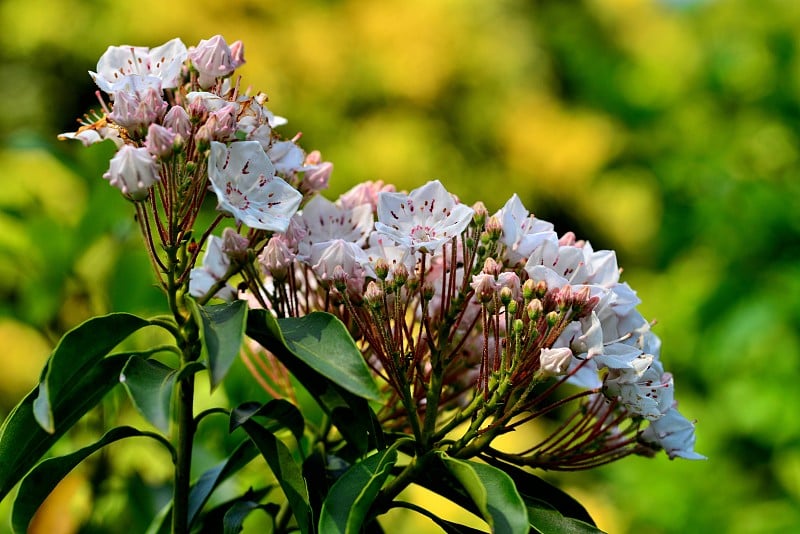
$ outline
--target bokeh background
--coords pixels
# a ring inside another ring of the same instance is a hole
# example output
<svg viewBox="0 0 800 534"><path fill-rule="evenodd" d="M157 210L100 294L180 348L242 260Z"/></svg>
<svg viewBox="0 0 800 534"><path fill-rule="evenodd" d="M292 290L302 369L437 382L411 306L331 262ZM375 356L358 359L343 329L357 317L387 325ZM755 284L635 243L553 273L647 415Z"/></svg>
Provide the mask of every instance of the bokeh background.
<svg viewBox="0 0 800 534"><path fill-rule="evenodd" d="M710 458L703 462L632 458L587 473L546 475L586 503L602 528L613 533L775 533L800 530L800 182L800 3L787 0L392 0L194 1L2 0L0 12L0 418L32 387L51 348L60 335L89 316L111 311L158 312L162 306L126 202L101 177L113 148L56 142L56 133L75 130L75 118L96 105L88 72L109 44L158 45L178 35L188 46L217 33L245 42L244 84L269 93L272 111L289 118L286 135L302 131L304 148L317 148L335 164L330 197L365 179L380 179L410 189L436 177L468 203L482 199L493 212L515 191L536 215L591 241L595 249L616 248L625 279L639 292L645 317L656 319L666 367L673 372L681 411L697 422L697 450ZM55 517L69 531L76 523L68 518L98 508L84 482L74 481ZM139 531L131 510L117 532ZM6 529L10 499L0 505L0 532ZM149 473L133 470L138 480L147 482Z"/></svg>

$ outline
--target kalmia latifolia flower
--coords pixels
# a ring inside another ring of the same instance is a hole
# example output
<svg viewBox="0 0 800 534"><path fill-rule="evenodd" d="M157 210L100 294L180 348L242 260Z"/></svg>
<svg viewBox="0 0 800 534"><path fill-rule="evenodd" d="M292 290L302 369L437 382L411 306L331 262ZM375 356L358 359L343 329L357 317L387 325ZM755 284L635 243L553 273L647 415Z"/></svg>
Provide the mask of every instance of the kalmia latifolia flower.
<svg viewBox="0 0 800 534"><path fill-rule="evenodd" d="M386 394L378 416L384 430L413 434L417 442L459 458L481 456L521 466L563 470L591 468L634 454L649 455L663 449L670 458L703 459L695 450L694 423L677 412L675 381L660 359L661 341L637 309L640 301L633 289L621 280L615 252L595 249L569 231L559 235L553 225L532 215L516 194L492 214L482 202L466 205L436 180L405 193L382 181L360 183L333 201L323 197L334 167L316 151L308 153L300 146L300 133L285 138L276 130L287 123L267 108L265 93L243 94L233 71L244 62L242 44L215 36L188 50L178 38L156 48L110 46L91 75L103 92L99 111L87 114L77 131L60 136L90 144L110 139L118 148L104 177L133 202L145 243L163 288L169 293L178 287L199 301L243 299L280 317L296 317L320 310L336 315L348 328ZM501 450L493 440L545 414L566 415L552 433L523 451ZM210 227L194 228L209 190L216 196L218 213ZM275 365L274 357L249 349L247 359L252 369ZM227 216L233 219L219 237L212 234Z"/></svg>

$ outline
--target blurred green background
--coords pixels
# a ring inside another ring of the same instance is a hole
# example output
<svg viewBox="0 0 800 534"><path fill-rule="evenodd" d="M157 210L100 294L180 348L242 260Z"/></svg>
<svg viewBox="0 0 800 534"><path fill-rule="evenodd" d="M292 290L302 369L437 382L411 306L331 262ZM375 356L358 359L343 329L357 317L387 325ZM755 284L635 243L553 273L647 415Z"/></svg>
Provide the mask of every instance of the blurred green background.
<svg viewBox="0 0 800 534"><path fill-rule="evenodd" d="M710 457L707 462L633 458L590 472L551 477L589 507L601 527L613 533L791 532L800 526L800 212L800 2L773 0L572 0L236 1L3 0L0 6L0 216L0 417L34 385L46 355L61 334L87 317L109 311L158 312L162 306L127 203L101 178L113 148L56 142L56 133L75 129L75 118L96 105L88 72L109 44L158 45L178 35L188 46L217 33L246 44L242 83L270 94L271 110L290 119L283 133L303 132L303 147L319 149L335 166L329 197L367 179L380 179L410 189L436 177L468 204L482 199L493 212L515 191L536 215L591 241L595 249L616 248L625 279L639 292L645 317L657 319L665 367L674 373L681 412L698 420L696 450ZM85 495L62 504L69 509L92 507ZM6 528L9 502L0 505L0 531ZM78 478L66 493L88 491Z"/></svg>

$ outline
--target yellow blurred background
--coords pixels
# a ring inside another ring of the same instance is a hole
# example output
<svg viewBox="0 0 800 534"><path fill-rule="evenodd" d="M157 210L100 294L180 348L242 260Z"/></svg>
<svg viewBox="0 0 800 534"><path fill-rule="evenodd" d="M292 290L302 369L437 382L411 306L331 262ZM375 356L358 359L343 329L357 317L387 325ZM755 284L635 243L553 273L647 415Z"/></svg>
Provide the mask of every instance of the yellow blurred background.
<svg viewBox="0 0 800 534"><path fill-rule="evenodd" d="M55 339L85 318L110 311L154 312L161 306L125 202L102 180L111 148L56 142L56 134L74 129L75 118L97 105L88 73L109 44L155 46L177 36L190 45L217 33L245 43L244 85L269 93L271 110L290 119L282 133L303 132L303 147L318 150L335 164L329 197L361 181L381 179L408 190L436 177L468 204L481 199L494 212L515 191L531 211L601 248L616 248L627 281L638 291L644 316L657 320L665 367L673 372L682 414L698 420L696 450L710 457L706 463L633 458L587 473L544 474L586 504L602 529L615 533L790 532L800 528L800 370L800 3L777 0L438 0L152 1L4 0L0 5L0 358L0 417L32 387ZM91 497L80 493L63 506L88 510ZM10 507L9 498L0 505L1 533Z"/></svg>

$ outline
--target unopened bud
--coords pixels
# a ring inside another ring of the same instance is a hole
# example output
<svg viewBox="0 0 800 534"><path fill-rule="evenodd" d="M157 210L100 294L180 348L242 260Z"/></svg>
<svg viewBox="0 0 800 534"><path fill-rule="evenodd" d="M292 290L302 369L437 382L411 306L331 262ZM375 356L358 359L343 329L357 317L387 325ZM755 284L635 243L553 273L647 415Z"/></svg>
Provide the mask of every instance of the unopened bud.
<svg viewBox="0 0 800 534"><path fill-rule="evenodd" d="M347 281L348 275L344 269L341 265L336 265L334 269L332 278L334 287L341 293L344 294L346 293L347 285Z"/></svg>
<svg viewBox="0 0 800 534"><path fill-rule="evenodd" d="M483 273L490 275L496 278L500 274L501 270L501 265L497 263L495 259L490 257L485 260L483 269Z"/></svg>
<svg viewBox="0 0 800 534"><path fill-rule="evenodd" d="M503 231L501 222L499 218L494 215L487 220L485 229L491 241L497 241L502 235Z"/></svg>
<svg viewBox="0 0 800 534"><path fill-rule="evenodd" d="M546 314L546 321L549 327L551 327L555 326L558 322L560 317L559 313L555 311L552 311Z"/></svg>
<svg viewBox="0 0 800 534"><path fill-rule="evenodd" d="M571 350L565 346L561 348L545 348L541 349L539 358L540 364L540 372L547 376L557 376L566 373L573 355Z"/></svg>
<svg viewBox="0 0 800 534"><path fill-rule="evenodd" d="M408 270L405 265L401 263L395 266L393 270L393 279L394 285L398 288L402 287L408 279L409 275Z"/></svg>
<svg viewBox="0 0 800 534"><path fill-rule="evenodd" d="M502 287L499 294L501 303L506 306L512 301L513 294L511 289L507 287Z"/></svg>
<svg viewBox="0 0 800 534"><path fill-rule="evenodd" d="M506 307L508 312L511 316L515 316L517 312L519 306L517 301L516 300L512 300L506 304Z"/></svg>
<svg viewBox="0 0 800 534"><path fill-rule="evenodd" d="M368 285L364 294L364 298L368 305L373 308L377 308L381 306L383 298L383 293L378 285L374 281L370 281Z"/></svg>
<svg viewBox="0 0 800 534"><path fill-rule="evenodd" d="M531 321L537 321L542 315L543 311L542 302L538 299L534 299L529 302L526 309L528 316Z"/></svg>
<svg viewBox="0 0 800 534"><path fill-rule="evenodd" d="M479 201L472 206L474 211L473 222L480 228L485 224L488 213L487 209L483 202Z"/></svg>
<svg viewBox="0 0 800 534"><path fill-rule="evenodd" d="M422 290L422 295L424 300L429 301L433 298L435 294L435 290L434 286L430 282L426 282Z"/></svg>
<svg viewBox="0 0 800 534"><path fill-rule="evenodd" d="M515 319L512 327L515 334L521 334L524 330L524 322L520 319Z"/></svg>
<svg viewBox="0 0 800 534"><path fill-rule="evenodd" d="M525 301L529 301L534 298L535 284L533 280L529 279L524 282L522 286L522 294Z"/></svg>
<svg viewBox="0 0 800 534"><path fill-rule="evenodd" d="M390 267L386 259L382 258L378 258L375 264L374 268L377 278L381 280L385 280L388 276Z"/></svg>

